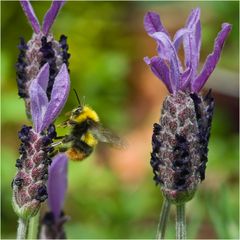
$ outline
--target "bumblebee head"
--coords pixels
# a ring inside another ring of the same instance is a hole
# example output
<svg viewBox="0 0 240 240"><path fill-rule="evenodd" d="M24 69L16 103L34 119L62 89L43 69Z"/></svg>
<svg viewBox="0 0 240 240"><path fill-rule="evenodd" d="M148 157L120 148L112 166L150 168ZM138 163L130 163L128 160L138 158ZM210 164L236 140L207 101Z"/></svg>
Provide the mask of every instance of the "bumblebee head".
<svg viewBox="0 0 240 240"><path fill-rule="evenodd" d="M99 122L99 118L97 114L94 110L83 103L80 102L78 95L75 89L74 90L74 91L76 95L78 102L79 106L76 108L72 110L70 117L68 122L73 125L77 123L78 124L88 119L90 119L95 122Z"/></svg>
<svg viewBox="0 0 240 240"><path fill-rule="evenodd" d="M85 106L78 106L77 108L73 109L73 111L71 113L71 117L69 118L75 118L81 114L82 114L84 107Z"/></svg>

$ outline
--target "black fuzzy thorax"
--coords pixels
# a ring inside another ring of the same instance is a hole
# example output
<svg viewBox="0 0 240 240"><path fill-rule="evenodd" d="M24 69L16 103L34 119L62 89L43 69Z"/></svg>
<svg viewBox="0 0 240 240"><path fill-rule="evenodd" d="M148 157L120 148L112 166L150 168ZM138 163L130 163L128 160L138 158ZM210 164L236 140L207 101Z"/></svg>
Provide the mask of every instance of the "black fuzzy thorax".
<svg viewBox="0 0 240 240"><path fill-rule="evenodd" d="M86 154L86 156L90 155L92 153L93 149L93 147L89 145L81 139L83 135L85 135L90 128L96 123L90 119L88 119L80 123L75 123L71 131L71 134L66 136L63 140L63 143L66 143L71 142L71 147L81 152ZM65 151L68 149L63 148L59 150L61 151Z"/></svg>
<svg viewBox="0 0 240 240"><path fill-rule="evenodd" d="M152 140L152 145L153 149L150 162L153 169L155 183L160 185L164 194L168 199L174 202L178 202L190 200L193 196L198 184L205 178L205 171L207 160L208 146L214 103L210 92L204 97L195 94L191 94L182 92L178 92L177 94L168 96L164 101L161 115L160 124L156 123L154 125Z"/></svg>

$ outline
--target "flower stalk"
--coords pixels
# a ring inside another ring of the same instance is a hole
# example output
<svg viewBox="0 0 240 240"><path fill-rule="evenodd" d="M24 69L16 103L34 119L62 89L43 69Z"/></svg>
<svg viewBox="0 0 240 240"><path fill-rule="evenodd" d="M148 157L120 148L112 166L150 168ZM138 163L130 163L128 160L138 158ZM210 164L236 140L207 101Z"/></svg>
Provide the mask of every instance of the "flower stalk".
<svg viewBox="0 0 240 240"><path fill-rule="evenodd" d="M186 226L185 209L185 203L181 203L183 204L176 205L176 213L177 211L176 218L176 239L186 239Z"/></svg>
<svg viewBox="0 0 240 240"><path fill-rule="evenodd" d="M38 211L37 215L31 218L30 217L29 223L28 234L27 238L28 236L28 239L39 239L37 238L38 232L38 228L40 215Z"/></svg>
<svg viewBox="0 0 240 240"><path fill-rule="evenodd" d="M169 215L171 203L166 199L164 199L164 200L161 211L160 216L158 227L156 238L157 240L164 239L166 230L167 222Z"/></svg>
<svg viewBox="0 0 240 240"><path fill-rule="evenodd" d="M17 240L22 240L27 239L28 222L28 221L29 220L20 217L18 220L18 224L17 235Z"/></svg>

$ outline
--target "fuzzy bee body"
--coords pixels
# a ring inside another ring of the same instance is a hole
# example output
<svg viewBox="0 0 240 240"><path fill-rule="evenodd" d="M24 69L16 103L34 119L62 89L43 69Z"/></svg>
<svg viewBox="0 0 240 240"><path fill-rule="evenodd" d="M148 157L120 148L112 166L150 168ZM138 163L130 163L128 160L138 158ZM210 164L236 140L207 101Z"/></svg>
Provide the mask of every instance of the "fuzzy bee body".
<svg viewBox="0 0 240 240"><path fill-rule="evenodd" d="M69 119L65 121L62 125L64 127L70 127L71 129L70 134L60 138L62 138L61 142L55 143L54 142L55 146L59 146L58 149L59 152L65 152L69 159L76 161L80 161L84 159L90 155L99 141L102 142L108 143L116 147L122 147L122 143L121 139L110 131L106 129L101 126L99 118L96 112L90 107L85 105L81 105L79 100L79 106L72 111Z"/></svg>
<svg viewBox="0 0 240 240"><path fill-rule="evenodd" d="M68 126L72 127L72 129L70 133L70 135L68 135L63 138L61 146L59 147L59 151L62 152L66 152L67 156L71 159L76 161L80 161L87 157L92 153L95 146L97 145L98 141L95 137L91 134L90 129L99 122L98 117L94 111L88 107L85 106L83 109L83 113L74 120L73 121L73 117L69 119L66 123Z"/></svg>

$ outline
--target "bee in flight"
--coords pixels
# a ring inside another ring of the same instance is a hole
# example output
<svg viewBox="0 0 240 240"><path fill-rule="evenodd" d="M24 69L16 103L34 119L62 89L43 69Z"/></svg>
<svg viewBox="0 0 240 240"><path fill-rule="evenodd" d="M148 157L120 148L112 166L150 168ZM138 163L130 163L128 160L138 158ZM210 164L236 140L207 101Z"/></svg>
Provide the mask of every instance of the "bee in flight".
<svg viewBox="0 0 240 240"><path fill-rule="evenodd" d="M68 127L71 129L69 135L58 137L55 139L61 139L61 141L53 143L52 146L54 147L58 146L57 152L65 152L68 158L76 161L80 161L84 159L90 155L93 151L98 142L102 142L107 143L114 147L119 148L123 148L124 144L122 140L108 129L103 128L100 122L99 118L97 114L93 109L86 105L81 103L79 99L78 95L75 89L74 89L77 99L79 106L71 111L70 116L66 121L61 124L62 127Z"/></svg>

